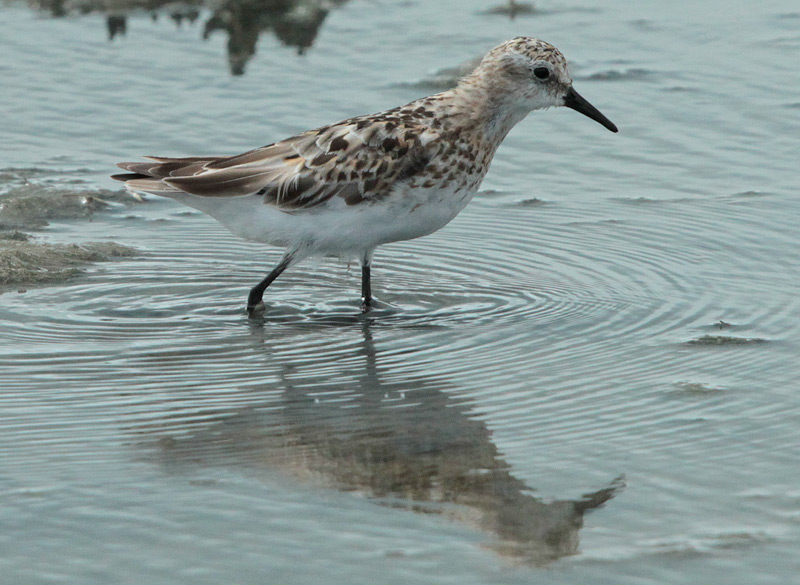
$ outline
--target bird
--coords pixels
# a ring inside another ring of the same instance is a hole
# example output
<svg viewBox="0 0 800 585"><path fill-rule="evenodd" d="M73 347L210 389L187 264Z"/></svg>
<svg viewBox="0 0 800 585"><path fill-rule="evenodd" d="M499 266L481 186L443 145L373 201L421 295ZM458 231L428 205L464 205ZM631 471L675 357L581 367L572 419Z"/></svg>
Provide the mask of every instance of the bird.
<svg viewBox="0 0 800 585"><path fill-rule="evenodd" d="M268 286L286 270L311 255L357 258L361 266L361 310L367 313L374 304L371 286L371 267L375 248L384 244L426 236L445 226L463 210L477 191L501 142L512 128L534 110L565 106L587 116L614 133L619 129L574 89L565 57L555 46L533 37L515 37L490 50L471 73L460 79L454 88L378 113L359 116L317 128L234 156L146 157L147 162L122 162L117 165L128 173L112 175L135 195L149 194L171 198L214 217L238 237L283 248L282 260L248 293L247 312L251 317L264 311L263 296Z"/></svg>

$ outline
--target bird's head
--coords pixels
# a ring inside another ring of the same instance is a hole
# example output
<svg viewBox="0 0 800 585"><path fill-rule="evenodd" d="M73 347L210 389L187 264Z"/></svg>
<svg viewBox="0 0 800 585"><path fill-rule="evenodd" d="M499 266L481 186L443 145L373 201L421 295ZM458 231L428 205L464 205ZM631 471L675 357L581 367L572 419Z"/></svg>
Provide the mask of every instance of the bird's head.
<svg viewBox="0 0 800 585"><path fill-rule="evenodd" d="M497 99L505 103L527 111L557 106L566 106L579 112L594 120L613 132L618 131L616 126L578 93L574 90L566 59L560 51L548 43L531 37L516 37L492 49L483 59L471 76L466 79L467 82L479 83Z"/></svg>

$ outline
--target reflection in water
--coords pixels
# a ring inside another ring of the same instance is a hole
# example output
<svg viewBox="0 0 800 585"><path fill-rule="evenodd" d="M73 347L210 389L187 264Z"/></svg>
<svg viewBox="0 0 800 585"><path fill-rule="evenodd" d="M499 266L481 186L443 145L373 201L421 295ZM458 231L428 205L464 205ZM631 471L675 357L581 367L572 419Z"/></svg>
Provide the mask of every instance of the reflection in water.
<svg viewBox="0 0 800 585"><path fill-rule="evenodd" d="M116 14L108 14L106 20L109 40L113 40L117 36L124 36L127 31L127 20L125 16Z"/></svg>
<svg viewBox="0 0 800 585"><path fill-rule="evenodd" d="M228 55L231 74L240 75L244 73L246 63L255 55L256 45L259 35L263 32L273 32L284 45L296 48L298 53L302 55L313 43L324 20L333 6L344 4L348 0L226 0L217 8L205 24L203 35L207 39L215 30L225 30L228 35Z"/></svg>
<svg viewBox="0 0 800 585"><path fill-rule="evenodd" d="M439 514L494 535L491 549L518 562L541 565L577 552L584 514L603 505L623 487L622 477L606 487L575 500L545 501L530 494L532 490L511 474L510 466L502 459L485 424L469 415L469 406L439 381L399 374L379 365L368 322L363 322L363 343L357 355L350 354L340 367L311 362L287 364L277 386L265 385L262 390L270 392L270 402L204 417L177 438L160 439L161 455L170 468L188 462L210 465L263 466L286 473L295 480L361 494L381 504L428 514ZM344 377L354 381L338 384L329 380ZM327 373L308 375L304 370ZM275 389L281 392L276 402Z"/></svg>
<svg viewBox="0 0 800 585"><path fill-rule="evenodd" d="M506 4L500 5L486 11L490 14L498 14L507 15L511 20L515 19L517 15L527 15L533 13L535 10L535 5L523 2L518 2L515 0L509 0Z"/></svg>
<svg viewBox="0 0 800 585"><path fill-rule="evenodd" d="M202 0L190 0L177 3L166 0L29 0L30 5L37 10L46 12L55 17L62 17L72 13L85 14L96 12L106 14L106 23L109 40L127 33L127 18L130 13L138 11L148 11L156 21L160 12L166 12L179 28L185 20L193 24L199 17L201 9L206 8L210 12L203 25L203 38L207 40L214 31L225 31L228 36L228 57L230 70L233 75L242 75L249 60L255 55L258 38L261 33L271 32L286 46L294 47L301 56L312 45L322 24L332 8L345 4L349 0L223 0L219 2L206 2Z"/></svg>

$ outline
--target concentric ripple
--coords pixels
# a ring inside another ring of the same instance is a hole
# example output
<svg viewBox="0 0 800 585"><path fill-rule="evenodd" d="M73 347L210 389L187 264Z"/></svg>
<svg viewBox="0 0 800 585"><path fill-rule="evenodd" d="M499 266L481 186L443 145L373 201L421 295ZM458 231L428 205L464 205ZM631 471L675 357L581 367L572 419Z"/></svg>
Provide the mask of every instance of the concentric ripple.
<svg viewBox="0 0 800 585"><path fill-rule="evenodd" d="M796 573L800 391L796 369L800 352L800 200L797 194L798 110L797 17L791 3L697 3L677 11L671 3L596 3L555 10L538 4L528 19L484 14L498 4L511 17L523 2L335 2L293 1L291 19L254 20L249 10L214 20L210 3L193 24L178 14L155 21L125 1L73 18L42 18L21 2L4 3L0 63L5 82L1 182L22 197L39 186L73 192L110 187L114 162L143 153L183 155L236 152L340 119L397 105L451 85L470 67L447 69L516 34L541 34L565 50L578 90L620 127L616 135L564 108L533 114L508 135L479 195L449 227L424 239L384 246L376 253L373 288L382 305L361 316L358 266L330 258L293 267L267 291L264 316L248 320L243 307L248 291L279 259L280 251L239 241L207 217L157 198L128 207L121 191L108 198L57 198L58 210L29 197L5 223L47 244L98 242L134 247L139 254L89 266L86 273L54 284L0 293L0 524L3 582L130 583L262 583L371 582L378 573L387 583L596 582L725 583L789 582ZM516 547L535 551L528 566L506 569L499 557ZM291 43L288 25L299 25L302 56ZM203 22L217 28L202 42Z"/></svg>
<svg viewBox="0 0 800 585"><path fill-rule="evenodd" d="M545 360L550 371L566 356L570 376L600 380L609 363L619 362L624 347L683 343L706 332L704 328L720 320L732 321L741 333L771 339L785 335L797 303L742 308L748 288L725 282L725 271L741 271L764 260L775 243L755 237L770 228L776 238L787 237L789 227L781 217L753 218L739 200L652 202L621 200L587 209L566 205L522 206L502 198L479 199L448 228L428 238L384 247L376 255L373 287L382 305L365 318L358 310L358 271L337 260L311 261L292 269L268 290L264 320L256 323L292 343L274 349L288 356L311 355L320 369L345 357L353 348L322 335L315 347L313 331L352 327L366 321L376 328L409 330L408 347L419 358L412 369L421 371L432 364L455 375L470 372L479 362L483 376L517 370L521 361ZM170 216L166 203L151 211L167 220L124 225L146 236L141 256L102 267L62 288L32 290L23 295L6 295L5 333L12 342L40 347L35 358L15 356L14 363L25 369L34 362L47 369L77 359L75 348L67 357L57 347L73 339L77 330L88 362L116 347L121 362L170 355L169 346L192 362L221 364L220 379L240 369L252 349L246 342L220 348L233 329L249 326L242 307L247 291L277 260L279 252L236 240L203 215L180 213ZM663 363L645 351L638 360L633 352L609 379L629 371L641 376L667 372L674 365L670 356ZM709 237L723 226L735 226L738 245L735 251ZM784 278L787 260L772 273L758 276L766 282ZM41 325L34 329L25 325L33 312L43 316Z"/></svg>

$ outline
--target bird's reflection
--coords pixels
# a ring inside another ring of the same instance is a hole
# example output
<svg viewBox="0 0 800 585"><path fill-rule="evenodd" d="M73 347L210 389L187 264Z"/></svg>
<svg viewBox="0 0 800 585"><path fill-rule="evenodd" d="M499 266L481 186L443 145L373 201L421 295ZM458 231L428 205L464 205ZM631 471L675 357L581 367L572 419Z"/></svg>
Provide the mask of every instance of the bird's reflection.
<svg viewBox="0 0 800 585"><path fill-rule="evenodd" d="M303 357L299 364L287 364L277 385L266 385L259 390L270 394L269 402L216 414L183 428L179 438L160 439L160 455L171 469L184 462L216 466L265 467L289 475L293 480L361 494L380 504L428 514L438 514L492 534L491 550L526 564L544 565L563 556L577 554L584 514L605 504L623 487L620 477L605 487L574 500L546 501L531 494L531 488L512 475L510 467L493 443L491 431L471 414L468 402L458 398L447 383L414 375L404 375L382 365L367 321L362 324L361 346L355 355L351 352L338 366ZM330 382L338 378L354 380L348 383Z"/></svg>
<svg viewBox="0 0 800 585"><path fill-rule="evenodd" d="M488 14L500 14L508 16L513 21L518 15L528 15L534 13L536 10L534 4L523 2L519 2L515 0L508 0L508 2L504 4L488 9Z"/></svg>
<svg viewBox="0 0 800 585"><path fill-rule="evenodd" d="M259 36L264 33L273 33L283 45L295 48L298 54L304 54L313 44L324 21L331 10L344 4L350 0L225 0L212 2L204 0L184 0L177 3L171 0L29 0L30 7L55 17L62 17L72 14L102 13L106 15L107 34L110 40L126 34L128 16L133 13L147 11L156 21L160 13L165 13L180 27L183 22L195 23L203 10L204 20L202 36L207 40L214 32L221 31L228 35L227 49L230 72L234 75L243 75L246 65L255 54Z"/></svg>
<svg viewBox="0 0 800 585"><path fill-rule="evenodd" d="M214 31L223 30L228 34L228 54L230 70L233 75L243 75L247 62L255 55L257 39L261 33L272 32L284 45L296 48L298 54L304 54L312 45L322 24L333 6L344 4L347 0L330 1L312 0L226 0L214 9L212 16L205 23L203 35L207 39Z"/></svg>
<svg viewBox="0 0 800 585"><path fill-rule="evenodd" d="M106 16L106 22L109 40L113 40L117 36L124 36L127 31L127 20L125 16L116 14L110 14Z"/></svg>

